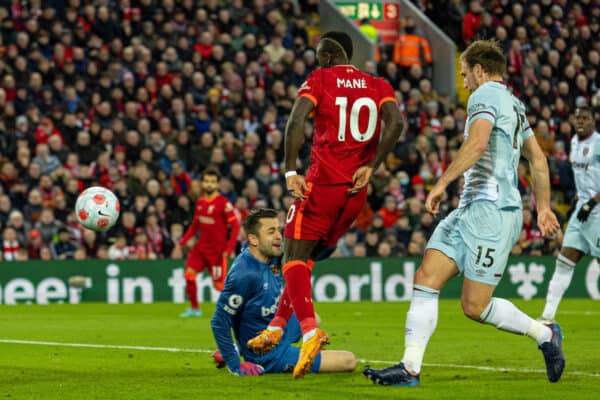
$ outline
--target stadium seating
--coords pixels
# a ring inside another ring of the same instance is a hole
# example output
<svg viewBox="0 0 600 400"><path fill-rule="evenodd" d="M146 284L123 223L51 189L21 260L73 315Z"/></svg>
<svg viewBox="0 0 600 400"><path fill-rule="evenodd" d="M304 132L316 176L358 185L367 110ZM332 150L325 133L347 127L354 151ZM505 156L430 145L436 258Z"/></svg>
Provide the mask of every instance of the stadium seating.
<svg viewBox="0 0 600 400"><path fill-rule="evenodd" d="M26 3L9 7L0 5L0 110L0 224L3 260L50 259L59 228L67 226L77 247L74 258L105 258L117 235L125 233L135 257L183 257L173 246L193 216L193 202L200 196L198 175L210 163L222 172L221 191L235 204L242 218L253 206L268 206L279 210L282 219L291 201L282 178L283 132L298 87L317 65L314 51L318 1L264 1L198 2L138 1L123 0L111 7L89 3L78 8L54 8L43 1L40 9ZM578 103L600 107L599 7L584 12L578 2L528 2L526 15L521 4L503 6L495 1L487 13L476 8L464 19L464 2L420 2L424 12L462 46L475 38L498 38L507 51L510 73L508 83L528 105L528 118L549 158L556 209L565 211L575 192L567 160L572 129L570 113ZM404 71L389 61L379 63L377 73L393 82L409 127L369 187L369 202L349 237L343 238L335 255L421 255L433 225L433 217L424 212L423 204L427 191L452 160L462 141L465 107L435 93L427 76L419 68ZM95 183L112 189L122 201L122 216L116 228L96 237L80 228L72 212L79 191ZM515 254L554 254L561 239L542 240L536 227L530 180L525 163L519 170L519 184L526 215L522 238L514 249ZM442 209L445 214L457 206L460 183L451 187ZM308 140L301 152L301 167L307 166L311 147ZM469 24L460 32L448 15L455 15Z"/></svg>

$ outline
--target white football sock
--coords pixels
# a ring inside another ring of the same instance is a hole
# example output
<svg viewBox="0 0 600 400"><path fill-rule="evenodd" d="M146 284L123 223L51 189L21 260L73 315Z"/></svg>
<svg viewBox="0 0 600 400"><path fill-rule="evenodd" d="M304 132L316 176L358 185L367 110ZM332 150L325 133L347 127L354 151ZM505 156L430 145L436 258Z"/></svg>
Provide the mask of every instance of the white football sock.
<svg viewBox="0 0 600 400"><path fill-rule="evenodd" d="M560 302L565 292L569 286L574 272L574 268L576 263L563 256L562 253L558 255L556 262L555 270L549 284L545 307L542 314L542 318L549 320L554 320Z"/></svg>
<svg viewBox="0 0 600 400"><path fill-rule="evenodd" d="M309 331L303 335L303 342L305 342L312 338L316 333L316 328Z"/></svg>
<svg viewBox="0 0 600 400"><path fill-rule="evenodd" d="M277 326L269 326L271 325L267 326L267 330L271 331L282 330L282 328Z"/></svg>
<svg viewBox="0 0 600 400"><path fill-rule="evenodd" d="M513 304L507 300L499 298L492 298L490 302L480 317L480 322L493 325L498 329L513 333L526 335L534 339L539 345L550 340L552 336L552 332L550 328L526 315Z"/></svg>
<svg viewBox="0 0 600 400"><path fill-rule="evenodd" d="M407 314L405 330L405 349L402 361L409 372L416 374L420 373L424 355L428 342L436 327L438 318L438 309L439 291L420 285L414 285L412 298L409 310Z"/></svg>

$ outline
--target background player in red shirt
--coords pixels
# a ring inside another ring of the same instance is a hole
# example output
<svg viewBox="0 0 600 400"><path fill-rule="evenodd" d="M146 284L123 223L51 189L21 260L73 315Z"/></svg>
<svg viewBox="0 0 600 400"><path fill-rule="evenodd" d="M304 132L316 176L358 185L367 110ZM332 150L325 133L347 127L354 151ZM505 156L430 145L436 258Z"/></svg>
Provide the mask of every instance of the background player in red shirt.
<svg viewBox="0 0 600 400"><path fill-rule="evenodd" d="M177 245L183 246L200 231L200 237L196 242L187 257L185 265L186 290L191 306L181 317L202 317L202 312L199 308L198 301L196 275L206 269L211 273L214 288L220 292L223 288L229 259L234 257L236 243L240 228L240 223L232 205L229 200L218 192L220 175L216 170L208 169L203 172L201 183L204 195L197 200L193 221ZM227 237L229 229L229 240Z"/></svg>
<svg viewBox="0 0 600 400"><path fill-rule="evenodd" d="M300 322L303 335L303 343L300 356L294 370L294 378L299 378L309 371L316 356L328 341L327 334L316 327L310 280L313 261L329 255L339 239L352 224L366 202L366 186L372 174L395 144L402 131L404 123L396 102L393 89L387 81L362 72L349 63L353 49L351 38L346 33L332 31L323 35L317 48L317 56L321 68L312 72L300 88L286 128L285 157L287 189L297 198L288 211L284 233L284 262L283 271L286 283L275 317L262 333L248 342L248 347L259 353L266 353L278 344L285 326L293 310ZM314 109L314 134L310 165L305 178L295 172L298 153L304 139L304 123ZM381 138L381 119L385 124Z"/></svg>

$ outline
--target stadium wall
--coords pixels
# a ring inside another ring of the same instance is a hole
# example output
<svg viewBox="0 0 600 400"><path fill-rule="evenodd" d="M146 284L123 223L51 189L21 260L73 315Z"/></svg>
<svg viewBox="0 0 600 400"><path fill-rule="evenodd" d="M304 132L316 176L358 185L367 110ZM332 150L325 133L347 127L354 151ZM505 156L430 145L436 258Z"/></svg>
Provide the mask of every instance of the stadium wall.
<svg viewBox="0 0 600 400"><path fill-rule="evenodd" d="M341 30L347 32L350 36L354 44L354 53L351 62L359 69L364 69L365 62L369 60L374 60L375 48L373 43L348 19L343 15L334 1L329 0L319 2L320 28L321 32L326 32L332 30Z"/></svg>
<svg viewBox="0 0 600 400"><path fill-rule="evenodd" d="M449 97L452 101L456 101L456 66L455 62L456 54L456 46L452 40L415 6L408 0L400 0L400 14L403 16L410 16L414 18L418 27L429 41L431 48L434 63L432 84L439 94Z"/></svg>
<svg viewBox="0 0 600 400"><path fill-rule="evenodd" d="M22 262L2 263L0 270L0 304L31 304L101 302L109 304L167 302L182 303L186 302L184 270L181 260L140 261L123 261L91 260L87 261ZM406 301L410 299L414 273L420 262L418 258L386 259L374 258L335 258L318 263L314 271L313 287L315 300L319 302L362 301ZM554 269L555 258L551 257L515 257L510 259L503 280L495 293L501 297L530 299L544 297ZM566 293L567 297L600 299L600 266L596 260L584 258L576 269L572 284ZM212 289L210 277L205 274L197 278L202 301L216 301L219 293ZM462 279L453 279L442 292L442 298L459 298ZM70 286L69 281L84 284L84 288Z"/></svg>
<svg viewBox="0 0 600 400"><path fill-rule="evenodd" d="M320 28L321 32L332 30L342 30L349 33L354 43L355 48L352 62L358 69L364 69L365 61L374 60L375 54L374 44L340 11L339 5L346 4L367 5L367 8L372 7L374 3L383 5L380 9L385 13L386 7L391 3L399 6L399 16L410 16L414 18L420 31L428 40L430 44L434 63L432 82L433 87L440 95L449 97L452 101L456 101L456 44L424 14L408 0L372 0L365 2L354 0L324 0L319 2ZM384 33L389 36L389 31Z"/></svg>

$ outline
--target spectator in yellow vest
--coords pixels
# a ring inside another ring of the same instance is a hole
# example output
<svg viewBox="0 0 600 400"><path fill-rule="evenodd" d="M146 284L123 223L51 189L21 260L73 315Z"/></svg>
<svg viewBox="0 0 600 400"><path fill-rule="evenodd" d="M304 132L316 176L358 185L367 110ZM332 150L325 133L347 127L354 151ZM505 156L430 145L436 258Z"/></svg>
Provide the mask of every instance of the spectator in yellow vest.
<svg viewBox="0 0 600 400"><path fill-rule="evenodd" d="M375 53L374 57L376 62L379 62L381 59L380 49L381 45L379 42L379 37L378 33L377 28L373 26L368 18L364 18L360 20L359 29L367 36L374 45L375 49Z"/></svg>
<svg viewBox="0 0 600 400"><path fill-rule="evenodd" d="M373 43L377 43L378 39L378 33L377 28L376 28L371 24L369 19L365 18L364 18L360 20L359 30L360 29Z"/></svg>

